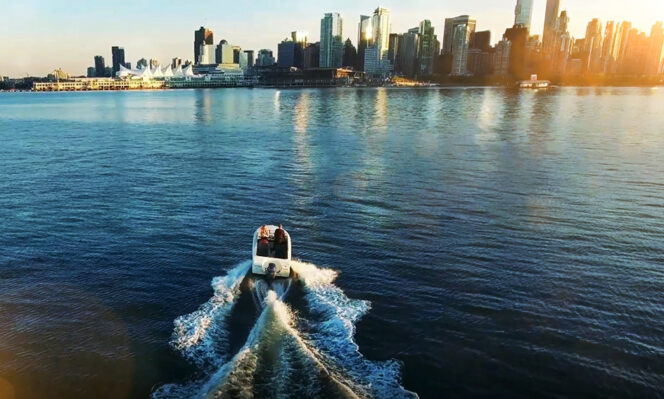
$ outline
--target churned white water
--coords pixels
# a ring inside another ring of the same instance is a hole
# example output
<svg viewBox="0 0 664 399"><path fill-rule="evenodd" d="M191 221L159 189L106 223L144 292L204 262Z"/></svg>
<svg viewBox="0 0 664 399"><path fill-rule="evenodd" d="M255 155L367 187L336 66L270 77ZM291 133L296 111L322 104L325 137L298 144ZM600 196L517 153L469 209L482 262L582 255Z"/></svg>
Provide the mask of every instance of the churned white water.
<svg viewBox="0 0 664 399"><path fill-rule="evenodd" d="M321 268L309 263L294 262L293 268L304 290L308 317L300 316L283 299L285 293L282 284L265 291L260 279L252 287L254 298L261 301L262 310L241 349L235 353L224 352L229 334L227 320L239 295L239 289L249 264L244 262L233 268L226 276L213 279L214 296L196 311L176 319L172 345L203 372L204 377L183 385L169 384L161 387L152 394L154 398L190 397L195 398L238 397L246 398L261 397L289 398L302 397L349 398L401 398L418 396L400 387L400 365L395 361L377 362L365 359L354 341L355 324L370 308L370 302L350 299L333 283L338 274L330 269Z"/></svg>

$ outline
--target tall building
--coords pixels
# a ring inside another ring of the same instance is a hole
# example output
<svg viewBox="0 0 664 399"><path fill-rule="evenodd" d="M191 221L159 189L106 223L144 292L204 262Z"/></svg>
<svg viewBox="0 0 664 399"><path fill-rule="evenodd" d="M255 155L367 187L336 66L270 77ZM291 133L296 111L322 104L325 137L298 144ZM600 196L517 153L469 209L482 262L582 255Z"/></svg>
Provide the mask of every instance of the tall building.
<svg viewBox="0 0 664 399"><path fill-rule="evenodd" d="M392 64L394 68L395 72L397 71L396 64L398 57L400 41L402 37L402 34L391 33L389 38L388 57L389 60Z"/></svg>
<svg viewBox="0 0 664 399"><path fill-rule="evenodd" d="M356 69L360 71L364 71L364 58L365 52L369 45L372 44L372 27L371 23L372 19L370 16L360 15L360 22L358 25L358 55L356 65Z"/></svg>
<svg viewBox="0 0 664 399"><path fill-rule="evenodd" d="M454 32L458 25L467 25L468 29L473 33L475 32L476 24L476 20L472 18L467 15L463 15L453 18L449 18L445 19L443 42L443 46L442 50L444 53L451 54L452 52Z"/></svg>
<svg viewBox="0 0 664 399"><path fill-rule="evenodd" d="M301 44L301 47L304 48L307 46L308 40L308 32L304 31L294 31L292 32L291 33L291 37L292 41Z"/></svg>
<svg viewBox="0 0 664 399"><path fill-rule="evenodd" d="M282 68L286 68L295 67L301 69L304 67L303 58L303 48L301 43L286 39L278 44L278 52L277 63L278 67Z"/></svg>
<svg viewBox="0 0 664 399"><path fill-rule="evenodd" d="M340 13L326 13L321 20L320 41L320 58L319 65L323 68L338 68L342 66L343 50L343 42L342 38L343 32L343 22Z"/></svg>
<svg viewBox="0 0 664 399"><path fill-rule="evenodd" d="M87 77L90 78L96 77L96 72L95 67L88 67L87 70Z"/></svg>
<svg viewBox="0 0 664 399"><path fill-rule="evenodd" d="M449 18L445 20L445 29L443 41L443 52L452 55L452 65L451 74L454 76L462 76L467 75L468 50L470 45L470 41L475 32L476 24L476 20L467 15L463 15L453 18Z"/></svg>
<svg viewBox="0 0 664 399"><path fill-rule="evenodd" d="M142 58L137 61L137 67L138 69L142 69L147 68L148 64L148 61L144 58Z"/></svg>
<svg viewBox="0 0 664 399"><path fill-rule="evenodd" d="M303 61L305 69L315 68L319 68L320 54L320 42L312 43L307 45L303 52L303 56L304 60Z"/></svg>
<svg viewBox="0 0 664 399"><path fill-rule="evenodd" d="M648 39L649 41L648 55L646 61L646 74L653 75L664 73L664 27L662 22L657 22L652 28Z"/></svg>
<svg viewBox="0 0 664 399"><path fill-rule="evenodd" d="M234 47L225 40L221 40L218 45L214 49L214 57L213 61L208 64L234 64L236 59L235 54ZM238 64L239 62L239 56L238 58ZM204 65L201 61L201 65Z"/></svg>
<svg viewBox="0 0 664 399"><path fill-rule="evenodd" d="M549 56L555 46L555 38L554 38L558 21L558 17L560 10L560 0L547 0L543 33L543 49L545 53Z"/></svg>
<svg viewBox="0 0 664 399"><path fill-rule="evenodd" d="M431 20L424 20L419 25L419 30L418 32L420 36L419 45L418 69L417 74L420 76L428 76L433 75L434 61L440 51L440 44L437 39L437 37L434 33L434 28L431 24Z"/></svg>
<svg viewBox="0 0 664 399"><path fill-rule="evenodd" d="M95 65L96 77L105 77L106 72L105 61L103 56L95 56L94 59Z"/></svg>
<svg viewBox="0 0 664 399"><path fill-rule="evenodd" d="M469 47L475 49L479 49L483 51L489 51L491 47L491 33L490 29L485 31L477 31L472 35L471 40Z"/></svg>
<svg viewBox="0 0 664 399"><path fill-rule="evenodd" d="M524 25L515 25L515 26L506 30L502 37L510 42L510 52L508 66L509 74L515 78L520 79L525 79L531 75L526 69L526 47L529 35L529 31Z"/></svg>
<svg viewBox="0 0 664 399"><path fill-rule="evenodd" d="M195 31L194 50L194 62L197 63L200 57L201 47L203 45L210 45L214 44L213 35L212 31L201 26L199 30Z"/></svg>
<svg viewBox="0 0 664 399"><path fill-rule="evenodd" d="M112 61L113 77L120 71L120 66L126 67L125 62L125 52L124 48L116 46L112 46Z"/></svg>
<svg viewBox="0 0 664 399"><path fill-rule="evenodd" d="M174 69L176 69L180 67L182 67L183 63L182 59L178 57L176 57L172 59L171 67Z"/></svg>
<svg viewBox="0 0 664 399"><path fill-rule="evenodd" d="M160 62L156 59L150 59L149 61L149 65L152 69L156 68L160 66Z"/></svg>
<svg viewBox="0 0 664 399"><path fill-rule="evenodd" d="M585 71L593 73L599 72L601 63L602 55L603 38L602 33L602 25L598 18L594 18L587 26L583 51L586 57L586 62L584 66Z"/></svg>
<svg viewBox="0 0 664 399"><path fill-rule="evenodd" d="M390 21L390 12L387 8L378 7L374 12L371 23L372 27L371 44L365 51L364 71L369 74L378 75L384 75L392 70L392 66L388 58L389 44L389 37L391 28Z"/></svg>
<svg viewBox="0 0 664 399"><path fill-rule="evenodd" d="M355 47L351 41L348 37L344 45L342 64L343 67L349 67L353 68L356 65L357 51Z"/></svg>
<svg viewBox="0 0 664 399"><path fill-rule="evenodd" d="M553 71L559 74L565 73L568 61L573 48L574 40L568 31L569 18L566 11L562 11L557 19L556 29L552 35L552 46L549 53L552 58L552 65ZM513 44L512 51L514 51L514 42Z"/></svg>
<svg viewBox="0 0 664 399"><path fill-rule="evenodd" d="M621 46L620 40L622 36L621 24L612 21L608 21L606 25L602 50L601 71L606 74L611 74L616 72L617 68L617 63Z"/></svg>
<svg viewBox="0 0 664 399"><path fill-rule="evenodd" d="M399 51L398 49L395 65L395 71L408 77L413 77L417 74L418 68L419 51L420 47L419 41L420 41L419 27L409 29L406 33L402 34L399 43Z"/></svg>
<svg viewBox="0 0 664 399"><path fill-rule="evenodd" d="M494 58L493 64L494 74L498 76L504 77L509 75L509 64L511 48L511 44L509 40L504 38L504 39L497 43L495 47Z"/></svg>
<svg viewBox="0 0 664 399"><path fill-rule="evenodd" d="M531 27L533 8L533 0L517 0L517 4L515 8L515 19L514 26L520 25L526 27L529 31Z"/></svg>
<svg viewBox="0 0 664 399"><path fill-rule="evenodd" d="M252 50L245 50L244 52L246 56L247 67L249 68L253 68L254 64L254 51Z"/></svg>
<svg viewBox="0 0 664 399"><path fill-rule="evenodd" d="M274 66L275 62L272 51L267 49L261 49L258 53L256 61L256 66L263 67L269 67Z"/></svg>

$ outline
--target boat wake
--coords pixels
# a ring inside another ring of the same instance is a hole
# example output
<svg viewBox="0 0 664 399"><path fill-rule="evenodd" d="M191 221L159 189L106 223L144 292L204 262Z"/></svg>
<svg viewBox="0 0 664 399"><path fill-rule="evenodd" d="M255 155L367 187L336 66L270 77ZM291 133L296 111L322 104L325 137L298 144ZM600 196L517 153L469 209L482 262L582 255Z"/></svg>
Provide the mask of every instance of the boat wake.
<svg viewBox="0 0 664 399"><path fill-rule="evenodd" d="M299 398L306 397L329 398L416 398L417 395L404 389L400 384L401 367L396 361L378 362L364 359L354 341L355 324L370 308L369 302L350 299L333 283L337 275L333 270L319 268L312 264L296 262L292 266L303 289L305 308L297 310L284 301L291 284L269 286L262 280L257 280L249 287L259 313L243 346L231 354L229 322L240 295L240 287L251 262L243 262L230 271L227 275L213 280L214 296L193 313L177 318L171 344L200 370L202 377L185 384L170 384L162 386L153 393L154 399L184 398Z"/></svg>

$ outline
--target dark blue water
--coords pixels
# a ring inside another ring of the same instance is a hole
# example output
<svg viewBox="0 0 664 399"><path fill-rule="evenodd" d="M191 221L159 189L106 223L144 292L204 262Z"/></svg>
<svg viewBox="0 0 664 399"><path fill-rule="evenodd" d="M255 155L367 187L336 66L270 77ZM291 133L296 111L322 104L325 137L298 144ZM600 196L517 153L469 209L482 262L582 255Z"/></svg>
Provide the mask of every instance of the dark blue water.
<svg viewBox="0 0 664 399"><path fill-rule="evenodd" d="M259 224L282 222L292 236L294 254L304 261L339 272L336 282L325 285L319 303L305 296L289 322L335 375L345 375L359 396L403 397L409 390L424 398L460 397L581 398L663 397L664 363L664 91L649 89L554 89L543 93L481 89L240 90L94 93L0 94L0 393L21 398L143 398L169 383L184 386L210 377L201 365L174 346L174 319L192 313L213 297L210 282L250 258L251 235ZM331 397L338 396L328 382L315 388ZM259 398L271 391L257 384L248 385ZM329 320L315 315L327 300ZM234 355L217 348L210 356L224 356L226 362ZM366 386L382 380L389 382L380 391ZM298 382L307 385L306 372Z"/></svg>

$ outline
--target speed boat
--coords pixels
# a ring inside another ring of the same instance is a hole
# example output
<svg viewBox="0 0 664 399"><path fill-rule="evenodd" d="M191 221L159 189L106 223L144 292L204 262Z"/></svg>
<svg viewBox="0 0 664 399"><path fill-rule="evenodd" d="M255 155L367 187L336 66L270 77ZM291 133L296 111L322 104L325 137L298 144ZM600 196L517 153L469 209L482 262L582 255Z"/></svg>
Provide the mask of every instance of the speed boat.
<svg viewBox="0 0 664 399"><path fill-rule="evenodd" d="M291 240L288 232L284 231L286 239L285 248L278 248L274 240L274 234L278 227L273 225L268 225L267 228L269 232L268 242L269 248L262 247L260 251L258 243L261 226L256 230L253 236L252 257L252 273L255 275L261 275L273 279L280 277L287 278L291 276Z"/></svg>

